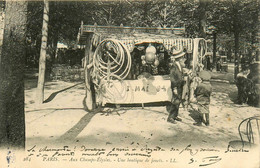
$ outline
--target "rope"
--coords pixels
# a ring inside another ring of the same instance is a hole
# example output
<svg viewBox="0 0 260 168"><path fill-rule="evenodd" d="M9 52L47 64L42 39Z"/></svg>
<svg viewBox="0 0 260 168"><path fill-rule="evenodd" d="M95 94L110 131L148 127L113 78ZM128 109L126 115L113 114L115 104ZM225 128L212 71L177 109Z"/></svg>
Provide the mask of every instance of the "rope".
<svg viewBox="0 0 260 168"><path fill-rule="evenodd" d="M126 45L125 45L121 42L119 40L111 39L106 39L102 41L101 41L99 45L97 47L94 53L93 58L93 71L92 76L93 82L95 85L95 91L96 89L98 95L103 96L105 92L107 94L106 98L109 99L112 97L116 97L119 99L125 99L126 95L127 95L125 89L124 83L122 83L123 88L119 91L118 88L114 88L114 92L112 93L108 90L103 87L107 84L110 85L114 85L114 84L113 80L117 80L122 81L127 77L130 71L132 62L131 61L131 57L130 52Z"/></svg>
<svg viewBox="0 0 260 168"><path fill-rule="evenodd" d="M108 78L115 78L121 80L125 79L129 73L131 68L131 57L130 53L128 49L124 44L117 40L113 39L106 39L101 42L100 43L96 49L93 58L93 66L94 64L93 72L94 78L104 79L111 80ZM106 47L107 45L111 45L109 46L111 50L107 51L109 50Z"/></svg>

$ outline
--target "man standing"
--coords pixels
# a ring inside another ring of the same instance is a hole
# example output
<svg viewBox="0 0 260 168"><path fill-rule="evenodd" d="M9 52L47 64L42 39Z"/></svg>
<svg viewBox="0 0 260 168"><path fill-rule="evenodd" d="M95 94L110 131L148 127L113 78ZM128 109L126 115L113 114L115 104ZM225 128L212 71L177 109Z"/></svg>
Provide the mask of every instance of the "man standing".
<svg viewBox="0 0 260 168"><path fill-rule="evenodd" d="M182 49L178 51L177 51L173 49L172 48L171 55L172 53L170 67L170 74L169 74L171 82L172 96L172 100L170 105L168 107L167 105L167 110L169 113L169 115L167 121L171 123L176 124L176 121L182 121L182 119L178 117L179 109L180 104L182 100L183 84L184 83L183 78L183 71L182 67L183 67L186 65L184 64L185 60L184 56L185 54Z"/></svg>

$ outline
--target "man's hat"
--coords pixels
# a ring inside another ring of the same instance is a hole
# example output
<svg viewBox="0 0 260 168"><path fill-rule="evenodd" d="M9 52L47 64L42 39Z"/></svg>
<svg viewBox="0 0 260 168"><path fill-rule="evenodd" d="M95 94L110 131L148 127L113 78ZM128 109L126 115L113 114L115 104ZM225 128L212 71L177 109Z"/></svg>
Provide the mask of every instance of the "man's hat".
<svg viewBox="0 0 260 168"><path fill-rule="evenodd" d="M204 70L202 70L202 71L198 73L199 77L204 81L209 81L211 78L211 76L209 72Z"/></svg>
<svg viewBox="0 0 260 168"><path fill-rule="evenodd" d="M176 59L177 58L183 57L185 54L185 52L184 52L182 47L181 46L179 50L176 50L178 49L174 46L172 47L170 52L172 56Z"/></svg>

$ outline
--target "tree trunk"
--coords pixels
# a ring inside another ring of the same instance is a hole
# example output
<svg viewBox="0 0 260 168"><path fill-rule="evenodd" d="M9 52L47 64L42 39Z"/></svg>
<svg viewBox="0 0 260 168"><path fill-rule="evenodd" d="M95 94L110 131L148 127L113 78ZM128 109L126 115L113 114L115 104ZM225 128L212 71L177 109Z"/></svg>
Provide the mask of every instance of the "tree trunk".
<svg viewBox="0 0 260 168"><path fill-rule="evenodd" d="M217 49L216 46L216 40L217 36L216 35L216 31L214 31L213 34L213 66L216 67L216 59L217 61L216 56Z"/></svg>
<svg viewBox="0 0 260 168"><path fill-rule="evenodd" d="M206 0L200 0L199 3L199 34L201 38L205 38L206 36L206 4L207 6L206 2L207 4Z"/></svg>
<svg viewBox="0 0 260 168"><path fill-rule="evenodd" d="M0 63L1 61L1 55L2 51L3 37L4 22L4 7L0 5Z"/></svg>
<svg viewBox="0 0 260 168"><path fill-rule="evenodd" d="M167 10L167 4L165 1L164 5L164 9L163 18L163 23L162 25L165 29L167 26L167 15L168 17Z"/></svg>
<svg viewBox="0 0 260 168"><path fill-rule="evenodd" d="M0 70L0 146L3 147L6 145L13 147L24 148L25 146L25 127L24 104L24 75L26 43L26 34L27 12L27 8L28 2L24 1L6 1L6 7L5 22L3 43L2 50L2 56Z"/></svg>
<svg viewBox="0 0 260 168"><path fill-rule="evenodd" d="M52 41L52 45L51 50L52 48L52 52L51 55L52 53L51 57L52 63L55 63L56 59L55 61L55 57L57 53L56 54L58 41L58 32L56 32L57 34L53 39Z"/></svg>
<svg viewBox="0 0 260 168"><path fill-rule="evenodd" d="M239 25L238 10L238 5L237 3L239 2L236 2L233 9L233 16L234 14L233 21L233 29L235 44L235 49L234 47L235 53L234 70L234 77L236 80L237 75L239 72L239 64L240 58L239 60L240 55L239 50L239 41L240 29Z"/></svg>
<svg viewBox="0 0 260 168"><path fill-rule="evenodd" d="M228 45L227 58L229 61L230 62L231 62L232 56L232 50L231 45Z"/></svg>
<svg viewBox="0 0 260 168"><path fill-rule="evenodd" d="M256 59L255 57L256 61L260 61L260 14L258 17L258 23L257 28L258 26L257 31L258 29L257 34L257 39L256 37L257 41L257 43L256 47L257 45L256 52Z"/></svg>
<svg viewBox="0 0 260 168"><path fill-rule="evenodd" d="M235 61L234 72L234 76L236 79L238 72L239 74L239 34L236 29L234 33L235 43Z"/></svg>
<svg viewBox="0 0 260 168"><path fill-rule="evenodd" d="M49 4L48 0L44 0L44 10L43 17L42 34L42 38L40 55L39 62L39 72L37 89L36 98L36 102L40 104L43 103L44 99L44 86L45 78L46 60L47 40L48 36L48 30L49 12Z"/></svg>
<svg viewBox="0 0 260 168"><path fill-rule="evenodd" d="M145 1L143 5L143 9L142 7L143 11L143 14L142 12L143 18L142 26L144 27L149 26L149 23L147 17L148 19L148 9L149 11L148 6L149 4L148 3L150 2L146 1Z"/></svg>
<svg viewBox="0 0 260 168"><path fill-rule="evenodd" d="M51 59L51 64L55 63L55 59L57 48L58 38L59 34L60 24L56 24L60 22L61 18L60 13L57 14L57 10L59 10L59 2L55 1L50 1L49 8L50 8L49 15L49 21L48 25L49 29L48 34L48 40L47 45L48 43L48 48L50 55Z"/></svg>

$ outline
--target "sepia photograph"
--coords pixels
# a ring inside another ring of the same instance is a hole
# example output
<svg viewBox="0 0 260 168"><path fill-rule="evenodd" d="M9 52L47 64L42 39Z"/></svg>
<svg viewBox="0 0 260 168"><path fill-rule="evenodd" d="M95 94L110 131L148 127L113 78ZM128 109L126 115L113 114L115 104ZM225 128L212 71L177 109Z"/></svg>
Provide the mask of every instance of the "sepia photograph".
<svg viewBox="0 0 260 168"><path fill-rule="evenodd" d="M0 4L0 168L86 168L101 167L122 168L126 167L155 168L186 168L193 167L220 168L260 168L260 102L259 98L260 88L260 4L259 0L70 0L2 0Z"/></svg>

